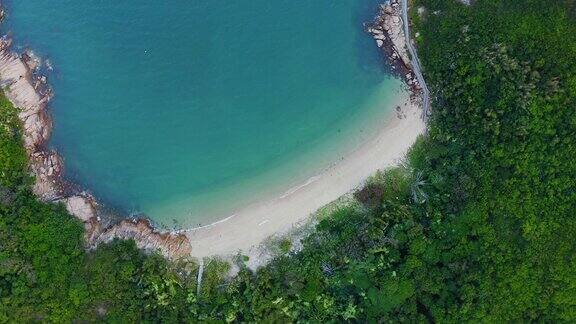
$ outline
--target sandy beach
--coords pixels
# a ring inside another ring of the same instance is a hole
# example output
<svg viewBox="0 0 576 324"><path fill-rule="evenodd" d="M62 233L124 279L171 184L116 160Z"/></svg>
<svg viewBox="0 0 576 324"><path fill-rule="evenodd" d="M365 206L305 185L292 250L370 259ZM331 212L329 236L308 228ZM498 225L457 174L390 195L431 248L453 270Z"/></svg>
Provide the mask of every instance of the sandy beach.
<svg viewBox="0 0 576 324"><path fill-rule="evenodd" d="M193 257L204 257L218 255L228 255L240 252L248 254L258 248L260 244L273 235L288 232L301 224L317 210L362 185L367 178L378 170L398 164L416 139L425 129L425 121L421 118L422 112L418 104L410 101L408 91L404 96L397 99L395 106L401 106L401 112L392 112L387 120L383 121L375 137L363 144L340 161L308 181L287 191L277 198L255 203L237 211L231 216L211 225L185 231L191 245Z"/></svg>

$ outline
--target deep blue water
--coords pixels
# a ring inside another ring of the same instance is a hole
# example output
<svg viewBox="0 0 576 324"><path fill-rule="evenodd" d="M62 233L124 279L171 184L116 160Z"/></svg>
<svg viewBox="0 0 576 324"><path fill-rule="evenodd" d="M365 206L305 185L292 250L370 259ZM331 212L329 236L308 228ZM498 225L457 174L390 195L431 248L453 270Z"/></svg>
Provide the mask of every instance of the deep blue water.
<svg viewBox="0 0 576 324"><path fill-rule="evenodd" d="M55 126L51 145L60 151L65 160L66 176L89 189L107 205L126 213L142 212L164 225L195 225L212 221L228 214L241 205L275 191L284 190L314 174L368 137L378 121L382 121L391 108L386 102L398 93L401 84L387 75L371 38L362 31L362 22L372 19L378 1L341 0L287 1L254 0L248 1L154 0L13 0L6 3L9 16L2 29L12 31L19 47L29 47L55 66L48 76L56 95L51 105Z"/></svg>

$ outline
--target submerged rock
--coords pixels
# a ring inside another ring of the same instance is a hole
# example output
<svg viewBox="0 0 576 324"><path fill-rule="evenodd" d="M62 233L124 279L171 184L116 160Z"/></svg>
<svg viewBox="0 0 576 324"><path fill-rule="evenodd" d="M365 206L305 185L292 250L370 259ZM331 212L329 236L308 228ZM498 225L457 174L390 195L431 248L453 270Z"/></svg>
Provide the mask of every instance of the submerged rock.
<svg viewBox="0 0 576 324"><path fill-rule="evenodd" d="M40 59L33 51L29 50L25 50L23 54L21 56L22 61L25 63L30 71L36 71L41 65L41 61Z"/></svg>

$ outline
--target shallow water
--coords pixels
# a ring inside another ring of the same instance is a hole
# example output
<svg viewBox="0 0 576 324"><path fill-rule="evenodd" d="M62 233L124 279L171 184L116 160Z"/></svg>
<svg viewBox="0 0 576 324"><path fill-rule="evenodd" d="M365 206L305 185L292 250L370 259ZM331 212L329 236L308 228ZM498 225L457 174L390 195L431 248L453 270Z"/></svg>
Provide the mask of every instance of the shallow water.
<svg viewBox="0 0 576 324"><path fill-rule="evenodd" d="M378 1L338 0L293 1L267 0L233 1L175 0L168 2L144 0L49 0L10 0L6 4L10 16L2 29L13 31L18 47L30 47L43 58L48 58L55 68L48 76L56 94L51 106L56 123L51 143L64 157L67 177L88 188L107 205L126 213L143 213L165 226L195 226L208 223L233 213L234 209L265 196L282 192L314 175L370 136L393 108L391 102L403 85L387 75L373 41L362 29L362 22L371 20Z"/></svg>

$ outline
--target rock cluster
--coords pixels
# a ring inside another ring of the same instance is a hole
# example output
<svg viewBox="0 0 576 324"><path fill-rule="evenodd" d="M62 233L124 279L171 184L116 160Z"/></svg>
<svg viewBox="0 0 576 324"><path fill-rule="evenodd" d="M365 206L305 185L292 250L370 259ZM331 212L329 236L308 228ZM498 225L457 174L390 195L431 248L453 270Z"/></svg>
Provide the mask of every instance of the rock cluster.
<svg viewBox="0 0 576 324"><path fill-rule="evenodd" d="M59 155L54 151L47 150L45 145L50 136L52 128L52 122L47 109L47 104L52 94L45 77L36 74L41 61L31 52L26 52L20 56L10 50L11 40L3 36L0 40L0 85L4 91L6 97L20 110L19 117L23 126L23 132L24 144L29 157L31 173L35 176L34 193L43 201L63 203L71 214L83 221L86 229L86 239L88 248L92 248L103 242L108 242L115 238L128 239L134 239L138 247L150 251L158 251L170 259L176 259L188 257L191 251L191 246L185 235L167 232L159 232L145 218L132 221L125 220L107 227L103 226L101 219L103 212L94 197L87 192L78 190L62 178L63 170L63 162ZM0 8L0 20L4 13Z"/></svg>
<svg viewBox="0 0 576 324"><path fill-rule="evenodd" d="M30 167L31 171L35 176L36 180L33 186L33 191L41 200L48 201L54 201L60 198L63 194L63 189L60 181L63 169L62 158L54 151L37 150L39 151L31 151L29 154Z"/></svg>
<svg viewBox="0 0 576 324"><path fill-rule="evenodd" d="M189 240L185 235L167 232L162 233L155 230L151 223L146 219L141 218L132 220L123 220L119 223L106 229L102 230L98 237L97 243L108 242L116 238L125 239L134 239L138 248L149 251L157 251L170 258L175 259L189 256L191 252L191 246Z"/></svg>
<svg viewBox="0 0 576 324"><path fill-rule="evenodd" d="M35 151L49 138L51 129L51 121L46 111L46 105L50 97L50 91L43 91L35 89L31 83L33 76L27 66L19 56L10 51L11 40L4 37L0 39L0 85L5 91L7 98L17 107L21 109L19 116L22 122L24 130L24 143L28 151Z"/></svg>
<svg viewBox="0 0 576 324"><path fill-rule="evenodd" d="M370 33L375 40L377 45L385 53L397 75L403 78L407 84L415 93L422 89L412 70L412 64L407 46L407 38L404 31L404 22L402 16L401 8L398 0L392 0L379 6L379 11L373 23L367 25L367 32Z"/></svg>
<svg viewBox="0 0 576 324"><path fill-rule="evenodd" d="M418 80L413 73L407 73L405 76L406 81L409 86L416 90L420 90L421 88Z"/></svg>
<svg viewBox="0 0 576 324"><path fill-rule="evenodd" d="M411 64L406 45L406 39L404 33L400 7L397 0L392 0L391 2L380 5L378 14L373 24L369 24L367 31L372 34L377 43L377 46L384 49L393 63L403 65L410 70Z"/></svg>

